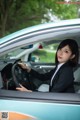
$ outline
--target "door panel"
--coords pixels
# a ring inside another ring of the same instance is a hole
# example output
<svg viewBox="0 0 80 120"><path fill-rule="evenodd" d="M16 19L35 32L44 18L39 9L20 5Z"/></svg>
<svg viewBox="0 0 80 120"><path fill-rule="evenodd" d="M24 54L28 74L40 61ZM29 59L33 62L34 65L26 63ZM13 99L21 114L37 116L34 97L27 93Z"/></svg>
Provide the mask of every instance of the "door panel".
<svg viewBox="0 0 80 120"><path fill-rule="evenodd" d="M0 113L1 111L4 112L14 112L11 114L16 113L20 114L19 117L22 113L22 115L26 115L26 117L31 116L32 119L34 120L38 119L36 120L59 120L57 119L62 120L80 120L80 104L79 106L77 105L67 104L53 103L43 102L45 103L41 102L30 102L26 100L25 102L24 100L22 101L16 100L18 101L12 100L0 100ZM14 118L17 119L19 118ZM12 118L11 120L13 120ZM26 119L27 120L27 117ZM28 119L29 120L29 117Z"/></svg>
<svg viewBox="0 0 80 120"><path fill-rule="evenodd" d="M25 120L25 118L29 120L29 119L32 120L63 120L80 120L80 95L74 94L59 94L54 93L54 95L50 93L40 93L32 92L34 93L18 92L12 92L8 91L3 94L3 92L0 92L0 109L1 117L4 117L8 116L9 118L8 120L14 120L10 118L12 117L11 116L15 115L14 116L13 118L16 117L15 119L21 120ZM0 118L1 120L3 119L1 118ZM13 94L8 94L11 93ZM3 116L2 115L3 113ZM10 116L9 115L10 113Z"/></svg>

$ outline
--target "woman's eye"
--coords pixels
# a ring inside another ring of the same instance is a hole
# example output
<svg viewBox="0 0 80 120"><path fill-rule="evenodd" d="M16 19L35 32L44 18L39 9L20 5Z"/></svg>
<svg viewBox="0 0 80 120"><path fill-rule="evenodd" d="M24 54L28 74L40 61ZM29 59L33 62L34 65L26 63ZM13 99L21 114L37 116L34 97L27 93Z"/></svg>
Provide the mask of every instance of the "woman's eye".
<svg viewBox="0 0 80 120"><path fill-rule="evenodd" d="M65 53L68 53L68 51L65 51Z"/></svg>

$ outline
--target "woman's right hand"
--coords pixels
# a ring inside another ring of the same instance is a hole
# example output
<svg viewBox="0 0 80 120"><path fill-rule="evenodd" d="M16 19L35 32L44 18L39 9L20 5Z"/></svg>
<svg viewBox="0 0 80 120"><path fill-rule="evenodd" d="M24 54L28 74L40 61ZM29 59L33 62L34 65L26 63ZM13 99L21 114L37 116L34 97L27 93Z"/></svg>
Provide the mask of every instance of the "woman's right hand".
<svg viewBox="0 0 80 120"><path fill-rule="evenodd" d="M18 65L21 65L19 66L25 70L27 70L27 72L30 72L31 70L31 68L27 65L23 63L18 63Z"/></svg>

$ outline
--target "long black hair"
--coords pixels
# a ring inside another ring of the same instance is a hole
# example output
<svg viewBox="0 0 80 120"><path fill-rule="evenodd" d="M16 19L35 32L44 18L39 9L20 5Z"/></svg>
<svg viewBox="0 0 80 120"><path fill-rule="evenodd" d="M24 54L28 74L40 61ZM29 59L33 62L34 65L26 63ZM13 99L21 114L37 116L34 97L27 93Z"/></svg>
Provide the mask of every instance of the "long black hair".
<svg viewBox="0 0 80 120"><path fill-rule="evenodd" d="M68 45L72 53L72 55L75 55L75 57L67 62L71 63L69 64L74 67L75 66L78 64L79 55L79 51L77 42L75 40L71 39L65 39L67 40L63 40L59 45L57 49L57 51L62 48L66 46L67 45ZM57 53L56 51L56 55L55 60L56 66L58 64Z"/></svg>

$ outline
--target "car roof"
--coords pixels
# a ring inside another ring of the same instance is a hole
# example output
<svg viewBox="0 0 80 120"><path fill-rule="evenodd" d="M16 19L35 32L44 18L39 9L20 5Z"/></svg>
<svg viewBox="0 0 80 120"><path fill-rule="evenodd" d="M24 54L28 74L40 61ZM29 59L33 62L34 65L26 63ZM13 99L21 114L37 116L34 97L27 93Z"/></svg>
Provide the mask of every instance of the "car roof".
<svg viewBox="0 0 80 120"><path fill-rule="evenodd" d="M53 22L46 23L33 26L26 28L23 29L13 33L4 37L0 39L0 44L6 42L4 41L8 41L10 39L11 40L13 38L20 36L24 34L33 32L38 31L43 29L47 29L48 27L48 29L54 27L54 28L57 27L69 26L70 24L70 26L73 25L71 26L75 25L73 26L80 25L80 19L78 18L76 19L64 20Z"/></svg>
<svg viewBox="0 0 80 120"><path fill-rule="evenodd" d="M58 42L62 40L67 38L71 38L77 40L78 44L80 45L80 19L72 19L68 20L62 20L54 23L54 22L42 24L26 28L22 30L20 30L16 32L4 37L0 39L0 54L2 54L2 53L7 51L13 48L14 50L17 47L21 47L25 45L32 44L35 42L43 42L43 41L47 43L48 44L54 41L54 42Z"/></svg>

